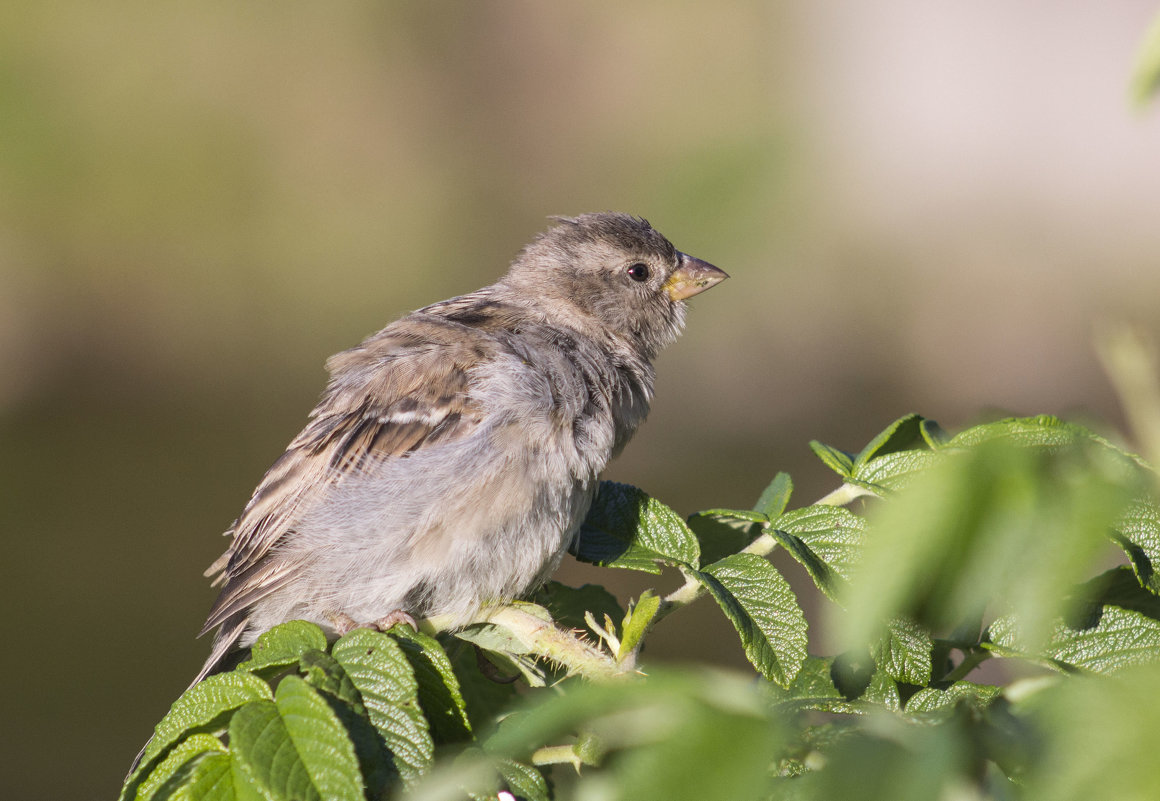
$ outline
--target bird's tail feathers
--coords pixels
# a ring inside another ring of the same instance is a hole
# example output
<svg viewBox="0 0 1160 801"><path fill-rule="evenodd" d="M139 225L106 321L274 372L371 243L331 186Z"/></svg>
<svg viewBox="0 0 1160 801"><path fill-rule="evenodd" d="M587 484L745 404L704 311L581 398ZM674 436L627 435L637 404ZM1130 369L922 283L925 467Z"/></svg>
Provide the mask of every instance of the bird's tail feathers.
<svg viewBox="0 0 1160 801"><path fill-rule="evenodd" d="M211 652L203 666L190 685L191 688L209 676L232 669L235 665L236 659L230 658L241 654L234 649L249 621L244 615L235 615L222 623L214 640Z"/></svg>

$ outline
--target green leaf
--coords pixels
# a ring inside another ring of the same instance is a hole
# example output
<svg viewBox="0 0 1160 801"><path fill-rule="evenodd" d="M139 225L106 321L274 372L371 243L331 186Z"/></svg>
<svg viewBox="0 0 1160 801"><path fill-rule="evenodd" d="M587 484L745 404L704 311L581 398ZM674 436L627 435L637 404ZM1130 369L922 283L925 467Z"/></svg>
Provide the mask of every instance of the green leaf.
<svg viewBox="0 0 1160 801"><path fill-rule="evenodd" d="M405 781L412 781L429 767L433 757L434 747L427 723L418 701L419 685L411 666L401 646L389 635L366 629L355 629L336 642L332 650L333 657L357 692L372 724L393 756L396 769Z"/></svg>
<svg viewBox="0 0 1160 801"><path fill-rule="evenodd" d="M617 659L622 660L638 646L659 610L661 598L650 590L645 590L631 607L622 622L622 629Z"/></svg>
<svg viewBox="0 0 1160 801"><path fill-rule="evenodd" d="M1133 478L1124 483L1123 459L1089 439L1073 445L1044 446L1041 438L1032 437L1033 446L1022 446L1018 437L1000 435L964 449L940 449L936 463L905 489L870 509L866 546L841 601L850 612L836 621L840 640L848 649L876 640L884 620L910 616L932 633L942 633L976 615L998 598L1017 612L1033 637L1045 638L1064 600L1105 548L1107 532L1130 498L1138 495ZM1015 426L1020 438L1026 432L1057 432L1056 426L1038 427Z"/></svg>
<svg viewBox="0 0 1160 801"><path fill-rule="evenodd" d="M695 536L681 517L668 507L632 486L605 481L601 483L596 497L573 545L575 558L603 566L632 569L659 574L661 564L695 566L699 565L699 547Z"/></svg>
<svg viewBox="0 0 1160 801"><path fill-rule="evenodd" d="M300 620L294 620L274 627L263 633L252 646L250 659L240 664L237 669L268 676L276 675L281 669L297 665L302 654L309 650L326 651L327 639L321 628L315 624Z"/></svg>
<svg viewBox="0 0 1160 801"><path fill-rule="evenodd" d="M901 699L899 690L896 682L885 670L879 669L872 674L870 682L865 691L860 697L861 701L884 707L891 711L899 711L901 707Z"/></svg>
<svg viewBox="0 0 1160 801"><path fill-rule="evenodd" d="M365 784L371 797L377 797L383 793L397 775L402 775L406 780L414 777L395 756L381 734L368 719L369 715L359 691L343 666L332 656L316 650L308 650L300 657L299 670L308 683L323 694L353 743Z"/></svg>
<svg viewBox="0 0 1160 801"><path fill-rule="evenodd" d="M1044 736L1021 783L1025 786L1025 798L1058 801L1089 801L1093 799L1153 799L1160 784L1160 760L1155 759L1160 742L1160 706L1154 702L1160 695L1160 675L1154 666L1141 666L1124 670L1112 680L1102 677L1074 677L1048 692L1041 692L1032 698L1036 705L1025 712Z"/></svg>
<svg viewBox="0 0 1160 801"><path fill-rule="evenodd" d="M744 549L761 533L766 521L762 515L760 522L736 516L723 510L709 510L695 513L688 518L688 525L697 538L702 560L707 563L713 562Z"/></svg>
<svg viewBox="0 0 1160 801"><path fill-rule="evenodd" d="M1085 448L1090 452L1101 451L1106 457L1102 468L1107 477L1126 482L1130 470L1142 471L1154 480L1154 468L1138 455L1128 451L1082 425L1066 422L1049 415L1040 415L1034 417L1010 418L976 426L959 433L946 444L951 447L969 447L996 440L1006 441L1019 447L1054 452L1078 446Z"/></svg>
<svg viewBox="0 0 1160 801"><path fill-rule="evenodd" d="M230 754L206 752L189 761L158 792L151 801L269 801L270 796L263 793L256 785L253 779Z"/></svg>
<svg viewBox="0 0 1160 801"><path fill-rule="evenodd" d="M887 633L881 640L874 654L875 663L893 679L900 682L922 686L928 685L931 680L933 643L929 634L913 620L902 618L890 621Z"/></svg>
<svg viewBox="0 0 1160 801"><path fill-rule="evenodd" d="M233 672L211 676L185 691L172 706L170 710L156 726L154 736L147 746L143 756L142 765L189 734L224 730L230 714L249 701L273 698L270 688L262 679L243 672Z"/></svg>
<svg viewBox="0 0 1160 801"><path fill-rule="evenodd" d="M550 801L551 797L548 785L541 772L535 767L509 759L501 759L496 762L496 767L504 783L516 797L530 801Z"/></svg>
<svg viewBox="0 0 1160 801"><path fill-rule="evenodd" d="M710 515L718 518L727 519L734 521L739 525L748 524L751 526L754 524L763 525L768 522L768 517L762 513L750 510L739 510L724 508L715 508L696 513L702 515Z"/></svg>
<svg viewBox="0 0 1160 801"><path fill-rule="evenodd" d="M811 448L821 461L837 473L844 479L848 478L852 475L854 467L854 455L824 444L817 440L813 440L809 443Z"/></svg>
<svg viewBox="0 0 1160 801"><path fill-rule="evenodd" d="M472 739L472 727L467 714L467 706L457 675L447 654L437 640L427 635L413 631L406 627L396 627L390 634L402 648L410 664L418 685L418 697L419 705L428 722L434 741L441 744L466 741Z"/></svg>
<svg viewBox="0 0 1160 801"><path fill-rule="evenodd" d="M162 757L168 754L175 744L185 738L224 732L234 711L252 700L273 698L272 693L265 681L246 673L227 673L212 676L186 690L157 725L154 736L147 745L136 768L127 780L119 797L120 801L136 798L142 783L157 769ZM192 760L188 766L177 770L186 772L193 770ZM178 779L170 779L165 786L170 787Z"/></svg>
<svg viewBox="0 0 1160 801"><path fill-rule="evenodd" d="M490 727L496 719L508 713L516 695L517 689L516 683L498 683L481 672L477 651L465 642L457 642L448 652L453 664L471 728L479 732Z"/></svg>
<svg viewBox="0 0 1160 801"><path fill-rule="evenodd" d="M804 615L789 584L769 562L757 555L740 553L725 558L694 574L713 596L739 633L747 658L766 678L784 687L792 682L806 657L807 627Z"/></svg>
<svg viewBox="0 0 1160 801"><path fill-rule="evenodd" d="M486 750L494 756L522 760L543 743L556 742L579 731L589 732L618 751L600 772L585 773L583 781L595 797L621 800L687 798L756 799L766 796L770 758L781 746L783 734L759 685L719 671L672 674L657 668L646 681L573 683L561 694L538 694L528 709L488 741Z"/></svg>
<svg viewBox="0 0 1160 801"><path fill-rule="evenodd" d="M778 518L771 533L806 569L817 586L831 599L835 599L840 589L849 579L853 568L860 556L864 538L865 520L844 508L825 505L815 505L787 513Z"/></svg>
<svg viewBox="0 0 1160 801"><path fill-rule="evenodd" d="M979 684L967 681L957 681L944 688L926 687L915 693L907 702L905 707L906 713L923 713L949 709L964 700L976 709L985 708L1001 695L1002 688L994 685Z"/></svg>
<svg viewBox="0 0 1160 801"><path fill-rule="evenodd" d="M792 683L786 688L781 688L776 685L769 685L769 690L777 708L790 711L813 710L835 713L848 714L861 711L861 708L841 693L835 684L832 673L834 659L812 656L808 656ZM864 685L859 691L864 690Z"/></svg>
<svg viewBox="0 0 1160 801"><path fill-rule="evenodd" d="M902 490L912 482L916 476L929 468L936 460L936 453L929 450L908 450L891 453L876 457L863 465L858 466L849 481L880 493L884 491L891 492Z"/></svg>
<svg viewBox="0 0 1160 801"><path fill-rule="evenodd" d="M330 705L304 679L291 675L279 682L274 701L253 701L239 709L231 721L229 729L232 755L251 773L263 791L276 797L306 801L364 801L363 784L354 747Z"/></svg>
<svg viewBox="0 0 1160 801"><path fill-rule="evenodd" d="M928 419L923 419L920 426L921 434L923 439L930 448L936 450L944 446L950 439L950 435L935 421Z"/></svg>
<svg viewBox="0 0 1160 801"><path fill-rule="evenodd" d="M1141 586L1146 588L1153 593L1160 594L1160 577L1156 572L1155 567L1160 558L1160 508L1152 499L1140 498L1132 502L1114 526L1113 537L1123 548L1131 563L1134 572Z"/></svg>
<svg viewBox="0 0 1160 801"><path fill-rule="evenodd" d="M989 628L991 646L999 655L1041 658L1062 669L1099 673L1114 673L1134 665L1160 661L1160 598L1140 587L1132 572L1126 566L1110 570L1088 583L1080 593L1089 599L1066 621L1057 621L1045 646L1038 649L1022 635L1017 620L1012 616L1005 616L993 622Z"/></svg>
<svg viewBox="0 0 1160 801"><path fill-rule="evenodd" d="M332 696L349 706L358 714L365 714L360 695L350 677L339 662L330 655L318 650L308 650L299 658L299 671L310 685L323 692Z"/></svg>
<svg viewBox="0 0 1160 801"><path fill-rule="evenodd" d="M923 428L924 417L912 413L904 416L895 421L870 441L854 459L854 473L856 473L872 459L894 453L928 447Z"/></svg>
<svg viewBox="0 0 1160 801"><path fill-rule="evenodd" d="M602 586L594 584L585 584L577 588L570 587L556 581L550 581L536 593L535 599L550 612L551 616L561 627L575 629L586 629L585 613L590 612L598 622L603 620L605 615L614 620L620 619L625 615L616 597Z"/></svg>
<svg viewBox="0 0 1160 801"><path fill-rule="evenodd" d="M207 733L192 734L172 748L160 762L138 786L135 797L140 801L151 801L157 794L164 798L166 794L157 792L169 783L175 788L185 782L197 758L208 753L226 753L226 748L217 737Z"/></svg>
<svg viewBox="0 0 1160 801"><path fill-rule="evenodd" d="M793 484L790 475L784 472L778 472L762 493L754 507L754 511L759 513L770 519L775 519L785 511L793 491Z"/></svg>
<svg viewBox="0 0 1160 801"><path fill-rule="evenodd" d="M1003 440L1023 448L1033 448L1054 451L1083 442L1092 443L1141 466L1146 466L1139 457L1123 450L1084 426L1067 422L1050 415L1039 415L1034 417L1008 418L975 426L958 433L946 445L953 448L971 447L995 440Z"/></svg>
<svg viewBox="0 0 1160 801"><path fill-rule="evenodd" d="M1155 95L1160 83L1160 13L1152 19L1137 53L1131 79L1131 96L1137 106L1142 107Z"/></svg>

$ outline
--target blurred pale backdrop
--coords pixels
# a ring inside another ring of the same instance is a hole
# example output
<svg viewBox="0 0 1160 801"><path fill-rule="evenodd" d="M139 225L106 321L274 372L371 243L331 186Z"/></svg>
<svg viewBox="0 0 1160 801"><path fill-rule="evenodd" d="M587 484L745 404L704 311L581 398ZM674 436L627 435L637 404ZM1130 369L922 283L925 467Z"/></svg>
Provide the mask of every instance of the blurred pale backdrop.
<svg viewBox="0 0 1160 801"><path fill-rule="evenodd" d="M0 796L15 799L108 798L155 722L199 666L209 644L193 640L214 595L200 574L226 544L218 537L311 407L324 382L323 360L410 309L490 283L548 215L617 208L646 216L681 248L726 268L734 279L695 301L685 338L662 358L654 415L609 476L641 486L681 510L750 504L778 468L793 472L802 504L832 487L806 446L811 437L853 449L896 416L916 410L954 428L985 414L1050 412L1117 423L1121 417L1089 347L1094 323L1123 317L1154 327L1160 274L1160 112L1128 108L1131 57L1157 4L1150 0L925 3L917 0L653 3L420 3L263 4L9 3L0 11L0 510L7 641ZM741 649L707 608L663 623L650 657L737 662ZM706 627L698 654L677 651L685 626ZM628 594L649 583L624 576L617 589ZM567 565L566 580L603 578Z"/></svg>

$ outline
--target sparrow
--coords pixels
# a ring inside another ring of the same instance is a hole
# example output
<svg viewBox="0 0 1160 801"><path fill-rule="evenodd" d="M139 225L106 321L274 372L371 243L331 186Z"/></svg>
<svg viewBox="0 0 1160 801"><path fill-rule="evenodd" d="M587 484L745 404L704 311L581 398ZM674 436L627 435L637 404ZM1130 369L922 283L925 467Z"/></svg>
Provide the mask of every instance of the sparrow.
<svg viewBox="0 0 1160 801"><path fill-rule="evenodd" d="M519 253L504 276L491 286L414 311L328 360L329 382L307 425L269 469L226 535L232 538L226 552L205 572L222 588L201 633L218 629L209 658L193 683L229 667L266 629L297 618L314 622L334 637L357 624L441 615L454 625L467 622L485 604L508 601L540 585L555 570L591 505L601 470L624 446L648 413L654 382L653 358L683 330L687 299L729 277L721 269L679 251L643 218L609 212L558 219Z"/></svg>

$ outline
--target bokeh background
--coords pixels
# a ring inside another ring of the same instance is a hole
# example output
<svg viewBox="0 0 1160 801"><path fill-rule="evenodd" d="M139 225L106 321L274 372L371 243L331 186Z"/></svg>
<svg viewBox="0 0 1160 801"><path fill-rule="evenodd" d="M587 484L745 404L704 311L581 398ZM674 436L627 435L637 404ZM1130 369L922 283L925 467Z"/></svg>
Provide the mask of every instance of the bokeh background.
<svg viewBox="0 0 1160 801"><path fill-rule="evenodd" d="M915 410L954 428L991 414L1050 412L1118 427L1121 415L1090 347L1094 325L1125 318L1155 329L1160 283L1160 113L1132 110L1126 96L1133 55L1156 7L1154 0L925 2L921 0L537 4L532 2L279 4L13 3L0 8L0 521L6 646L0 736L0 796L13 799L108 798L154 724L200 665L209 643L193 639L215 594L200 575L226 544L218 537L303 420L324 384L323 360L410 309L490 283L548 215L617 208L646 216L682 248L730 271L732 280L694 301L686 336L661 358L653 417L607 476L639 485L682 511L751 504L777 469L792 472L803 504L834 486L807 448L811 437L853 450L896 416ZM651 658L739 663L740 648L708 601L663 623L651 645ZM571 563L562 577L574 582L606 577ZM617 590L626 596L652 581L618 575ZM682 650L691 627L699 649Z"/></svg>

